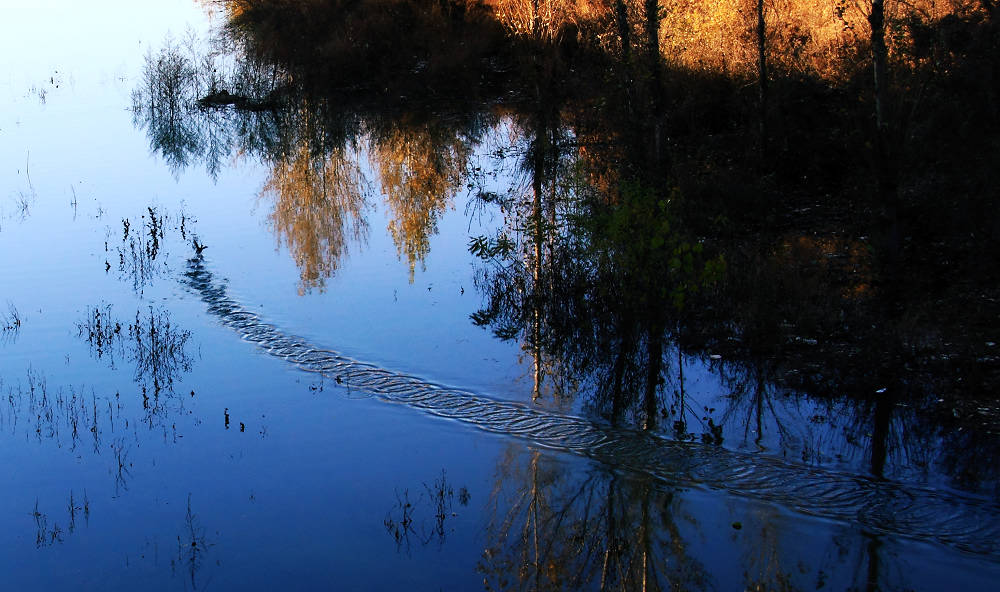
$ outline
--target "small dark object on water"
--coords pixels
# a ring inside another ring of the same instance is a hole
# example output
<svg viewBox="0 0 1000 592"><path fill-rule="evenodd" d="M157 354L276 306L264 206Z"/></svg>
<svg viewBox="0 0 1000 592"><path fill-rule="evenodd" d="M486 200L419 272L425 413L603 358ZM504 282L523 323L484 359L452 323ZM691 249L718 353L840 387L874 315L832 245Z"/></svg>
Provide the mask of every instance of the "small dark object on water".
<svg viewBox="0 0 1000 592"><path fill-rule="evenodd" d="M193 241L193 246L196 252L199 256L207 247L207 245L203 245L199 243L197 237L194 237L192 243Z"/></svg>
<svg viewBox="0 0 1000 592"><path fill-rule="evenodd" d="M251 97L233 94L228 91L223 89L210 93L198 100L199 106L203 109L217 109L232 106L239 110L257 112L271 109L276 106L274 101L270 98L256 99Z"/></svg>
<svg viewBox="0 0 1000 592"><path fill-rule="evenodd" d="M245 432L245 424L242 422L240 422L240 430L241 432Z"/></svg>
<svg viewBox="0 0 1000 592"><path fill-rule="evenodd" d="M732 523L732 528L736 530L740 530L742 527L742 523L737 521Z"/></svg>
<svg viewBox="0 0 1000 592"><path fill-rule="evenodd" d="M198 103L203 107L217 107L236 104L238 99L238 97L223 89L218 91L212 92L198 100Z"/></svg>
<svg viewBox="0 0 1000 592"><path fill-rule="evenodd" d="M338 384L342 384L342 379L340 375L337 375L335 379L337 383Z"/></svg>

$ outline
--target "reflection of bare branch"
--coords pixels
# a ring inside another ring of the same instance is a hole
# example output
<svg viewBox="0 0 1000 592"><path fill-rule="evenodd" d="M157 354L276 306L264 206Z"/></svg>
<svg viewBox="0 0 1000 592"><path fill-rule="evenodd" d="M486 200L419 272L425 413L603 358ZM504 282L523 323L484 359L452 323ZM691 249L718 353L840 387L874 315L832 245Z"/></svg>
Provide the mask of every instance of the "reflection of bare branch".
<svg viewBox="0 0 1000 592"><path fill-rule="evenodd" d="M49 515L40 511L40 501L36 499L34 507L31 513L35 526L35 543L37 548L50 547L63 542L65 534L72 535L76 529L76 513L82 510L89 523L90 506L86 493L82 502L83 505L79 505L71 489L67 503L68 523L68 532L64 531L58 523L53 521L50 527Z"/></svg>
<svg viewBox="0 0 1000 592"><path fill-rule="evenodd" d="M127 356L135 365L135 381L143 384L143 392L148 382L154 396L158 396L162 391L171 391L175 379L180 373L190 371L192 361L185 348L192 334L173 325L168 310L150 307L146 319L137 311L133 322L126 325L113 317L111 305L87 307L84 320L77 324L78 334L86 339L94 356L99 359L107 359L109 364L114 367L115 355Z"/></svg>
<svg viewBox="0 0 1000 592"><path fill-rule="evenodd" d="M510 449L501 463L491 505L498 511L487 527L491 543L484 552L479 569L485 574L488 588L544 590L592 588L597 585L603 590L657 589L670 586L681 589L707 587L707 577L703 568L688 555L687 547L671 517L672 496L643 478L638 481L601 470L589 471L585 476L571 475L559 464L549 465L545 456L536 450L526 458Z"/></svg>
<svg viewBox="0 0 1000 592"><path fill-rule="evenodd" d="M170 166L176 170L188 165L189 154L198 151L199 133L186 114L194 107L193 99L198 95L197 69L183 46L168 38L159 54L147 53L143 84L133 94L133 107L137 124L141 123L149 130L154 149L162 154Z"/></svg>
<svg viewBox="0 0 1000 592"><path fill-rule="evenodd" d="M62 530L56 522L51 528L48 525L48 516L40 511L37 499L32 514L36 527L36 547L45 547L55 545L53 544L63 542L62 535Z"/></svg>
<svg viewBox="0 0 1000 592"><path fill-rule="evenodd" d="M446 536L445 522L451 512L455 494L454 490L447 480L446 472L442 469L441 476L435 479L432 485L423 484L424 490L417 499L411 502L408 489L404 490L402 496L396 490L396 504L387 514L383 522L387 532L396 541L397 551L404 549L409 552L412 535L424 546L435 540L440 545L444 543ZM429 505L433 514L433 522L430 527L425 520L417 521L420 509L425 503ZM459 492L459 503L466 505L469 499L467 489L463 487Z"/></svg>
<svg viewBox="0 0 1000 592"><path fill-rule="evenodd" d="M131 470L132 464L129 460L129 450L124 438L117 438L110 444L116 465L111 469L115 477L115 482L116 492L120 489L128 490L128 479L131 475Z"/></svg>
<svg viewBox="0 0 1000 592"><path fill-rule="evenodd" d="M813 425L825 421L825 415L817 415L821 408L813 401L786 393L782 395L770 376L767 362L762 361L754 364L741 364L719 363L716 367L723 384L727 386L729 392L722 415L722 423L735 428L743 426L741 446L749 446L751 439L755 448L761 451L774 444L783 456L801 457L805 460L820 461L822 451L829 452L822 439L831 437L829 428L814 429ZM768 434L773 430L777 439L773 444Z"/></svg>
<svg viewBox="0 0 1000 592"><path fill-rule="evenodd" d="M844 428L847 441L841 445L841 455L847 457L862 453L866 458L869 471L878 478L886 477L899 468L910 467L927 467L934 450L932 441L936 439L937 426L931 430L920 429L921 422L912 408L898 406L891 388L879 393L872 399L853 400L849 399L838 402L839 413L847 419Z"/></svg>
<svg viewBox="0 0 1000 592"><path fill-rule="evenodd" d="M182 212L179 220L161 212L153 207L147 207L147 213L142 215L139 221L134 222L127 218L122 218L122 243L114 249L117 254L119 279L131 283L133 291L139 294L157 278L169 273L167 259L161 252L168 224L178 223L182 236L186 235L185 225L188 219ZM108 254L105 263L105 270L110 271L113 257L106 241L105 250Z"/></svg>
<svg viewBox="0 0 1000 592"><path fill-rule="evenodd" d="M19 312L13 303L8 303L8 311L5 315L0 315L0 345L14 342L19 334L22 322Z"/></svg>
<svg viewBox="0 0 1000 592"><path fill-rule="evenodd" d="M3 394L3 403L0 407L0 427L14 435L21 426L25 431L24 435L37 441L50 440L57 446L75 453L89 431L95 454L99 454L102 435L115 430L115 422L120 420L121 406L113 404L111 400L93 394L89 397L74 388L50 391L45 377L29 371L26 385L9 386Z"/></svg>
<svg viewBox="0 0 1000 592"><path fill-rule="evenodd" d="M192 32L181 43L168 36L159 52L147 54L143 71L143 79L132 95L134 124L147 131L153 151L160 154L175 174L197 160L203 160L209 174L214 178L225 159L252 145L260 131L273 127L274 123L267 113L271 103L270 94L275 88L277 70L256 60L240 59L232 66L220 47L204 47ZM245 108L230 110L225 107L237 104ZM241 139L235 132L239 129L247 133Z"/></svg>
<svg viewBox="0 0 1000 592"><path fill-rule="evenodd" d="M387 532L396 542L397 551L404 549L409 553L410 543L410 535L414 534L413 505L409 499L409 491L405 489L401 497L398 491L396 493L396 503L393 509L388 513L383 522ZM392 517L397 509L399 513L398 518Z"/></svg>
<svg viewBox="0 0 1000 592"><path fill-rule="evenodd" d="M148 380L152 382L154 393L158 394L163 389L171 390L175 377L182 372L188 372L191 368L191 360L186 351L186 345L191 335L189 331L182 330L172 325L169 313L164 309L154 310L151 306L145 324L137 311L135 321L128 329L132 342L129 355L136 366L136 380Z"/></svg>
<svg viewBox="0 0 1000 592"><path fill-rule="evenodd" d="M208 551L213 545L208 540L197 516L192 509L191 496L189 493L184 521L184 528L182 534L177 536L178 551L176 559L170 561L174 569L181 567L187 570L192 590L198 590L197 576L203 565Z"/></svg>
<svg viewBox="0 0 1000 592"><path fill-rule="evenodd" d="M86 338L92 353L98 359L107 358L112 368L114 367L115 345L122 330L122 325L111 317L111 305L107 304L103 306L87 307L83 321L77 323L78 336Z"/></svg>

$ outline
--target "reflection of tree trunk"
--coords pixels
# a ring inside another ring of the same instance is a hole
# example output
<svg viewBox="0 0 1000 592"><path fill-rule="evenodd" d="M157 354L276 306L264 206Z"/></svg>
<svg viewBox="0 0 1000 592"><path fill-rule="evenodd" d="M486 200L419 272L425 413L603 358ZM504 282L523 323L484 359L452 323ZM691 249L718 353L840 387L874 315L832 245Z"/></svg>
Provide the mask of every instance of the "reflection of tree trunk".
<svg viewBox="0 0 1000 592"><path fill-rule="evenodd" d="M551 123L549 132L552 136L547 143L550 149L550 163L551 175L549 193L549 200L547 205L548 231L548 250L550 267L554 259L556 240L556 215L557 187L556 178L558 173L559 151L558 139L556 135L560 122L558 114L555 114Z"/></svg>
<svg viewBox="0 0 1000 592"><path fill-rule="evenodd" d="M541 395L541 387L543 380L543 371L541 357L541 348L536 344L533 349L533 390L532 395L533 399L538 399ZM536 341L538 338L538 332L537 328L538 322L536 312Z"/></svg>
<svg viewBox="0 0 1000 592"><path fill-rule="evenodd" d="M889 390L879 394L876 400L873 419L871 465L872 474L880 478L884 477L884 472L888 454L888 443L890 435L890 427L893 403Z"/></svg>
<svg viewBox="0 0 1000 592"><path fill-rule="evenodd" d="M541 288L543 248L544 239L543 234L544 225L542 203L542 193L547 145L548 128L541 96L538 96L539 110L534 144L532 184L533 197L532 208L532 233L534 257L532 270L533 282L533 327L532 344L534 360L534 377L533 398L539 398L542 379L541 356L541 307L540 296L542 292Z"/></svg>
<svg viewBox="0 0 1000 592"><path fill-rule="evenodd" d="M537 591L540 577L539 567L540 563L539 558L538 535L538 505L540 496L540 492L538 486L538 470L539 452L535 450L532 454L531 469L532 480L531 491L531 516L533 535L533 548L534 558L533 565L535 581L535 588Z"/></svg>
<svg viewBox="0 0 1000 592"><path fill-rule="evenodd" d="M763 376L763 370L758 365L755 389L756 417L756 425L757 435L755 442L759 450L763 450L762 444L763 434L763 426L764 400L766 392Z"/></svg>
<svg viewBox="0 0 1000 592"><path fill-rule="evenodd" d="M648 333L648 352L647 375L644 400L645 412L645 420L644 429L650 430L655 428L657 413L657 390L662 370L663 358L663 331L652 327Z"/></svg>
<svg viewBox="0 0 1000 592"><path fill-rule="evenodd" d="M632 341L630 331L626 330L620 341L619 347L612 371L612 387L611 391L612 403L612 422L617 424L620 418L624 408L624 377L628 358L630 357L632 350Z"/></svg>
<svg viewBox="0 0 1000 592"><path fill-rule="evenodd" d="M879 557L879 553L881 545L879 538L875 536L871 536L867 547L868 559L868 563L867 580L865 588L867 592L876 592L880 590L879 581L880 562Z"/></svg>
<svg viewBox="0 0 1000 592"><path fill-rule="evenodd" d="M677 344L678 356L678 386L677 419L674 426L677 437L682 437L686 432L686 414L685 391L685 383L683 369L683 354L681 346Z"/></svg>
<svg viewBox="0 0 1000 592"><path fill-rule="evenodd" d="M541 304L539 300L541 292L542 260L542 245L543 241L542 232L541 187L541 174L537 167L541 164L536 162L533 186L534 191L533 216L534 251L533 274L534 293L532 299L533 317L532 346L534 358L534 379L533 398L539 398L542 379L541 358Z"/></svg>
<svg viewBox="0 0 1000 592"><path fill-rule="evenodd" d="M648 590L658 590L659 588L655 572L655 564L651 564L649 560L650 553L653 553L653 544L651 535L650 514L651 495L652 487L648 482L643 485L643 494L641 518L642 573L641 584L641 590L645 592Z"/></svg>
<svg viewBox="0 0 1000 592"><path fill-rule="evenodd" d="M608 589L610 572L613 563L617 560L616 556L615 519L613 509L613 501L616 488L617 478L612 475L608 488L608 502L606 508L606 546L602 565L601 578L599 590L602 592Z"/></svg>

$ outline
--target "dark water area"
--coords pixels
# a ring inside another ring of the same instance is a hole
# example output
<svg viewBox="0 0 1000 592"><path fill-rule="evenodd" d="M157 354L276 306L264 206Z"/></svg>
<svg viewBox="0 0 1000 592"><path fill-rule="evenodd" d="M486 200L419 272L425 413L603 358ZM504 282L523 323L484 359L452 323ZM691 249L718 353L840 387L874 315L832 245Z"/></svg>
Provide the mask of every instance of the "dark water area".
<svg viewBox="0 0 1000 592"><path fill-rule="evenodd" d="M0 144L0 422L0 563L9 589L819 590L991 590L1000 575L1000 515L996 224L990 80L970 76L991 69L995 27L981 6L922 20L889 14L929 47L892 40L892 113L911 108L905 122L890 118L892 167L882 167L867 58L844 55L822 75L775 59L767 93L738 64L692 67L674 43L685 32L678 12L659 15L663 60L650 61L645 4L549 5L534 22L516 2L175 1L139 8L130 3L95 10L53 1L18 9L2 28ZM980 130L949 109L958 96ZM979 152L979 165L959 167L958 153ZM912 81L920 81L921 101L905 102Z"/></svg>

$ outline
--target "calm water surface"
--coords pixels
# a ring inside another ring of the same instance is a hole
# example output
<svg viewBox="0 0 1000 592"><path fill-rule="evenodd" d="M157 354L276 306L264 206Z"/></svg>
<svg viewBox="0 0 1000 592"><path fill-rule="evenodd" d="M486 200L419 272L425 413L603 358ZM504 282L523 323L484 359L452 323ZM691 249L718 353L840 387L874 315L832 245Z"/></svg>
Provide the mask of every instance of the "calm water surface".
<svg viewBox="0 0 1000 592"><path fill-rule="evenodd" d="M871 434L837 415L835 406L769 387L766 403L732 404L733 371L718 359L681 356L682 383L675 349L668 347L668 388L686 388L692 437L614 428L586 405L586 383L574 397L546 395L533 402L534 363L529 348L497 338L469 320L483 303L476 289L477 260L467 251L470 237L493 233L505 223L500 210L473 207L461 183L444 204L421 253L412 263L390 228L395 218L367 145L358 146L359 213L341 248L313 274L305 242L331 240L300 218L283 227L272 166L250 151L227 154L214 172L197 158L183 167L163 156L132 112L134 90L143 86L145 58L176 40L209 38L221 19L193 2L170 1L138 10L133 3L105 3L90 12L72 2L31 3L4 20L0 40L0 325L0 475L0 563L8 589L353 589L640 588L645 580L679 589L990 589L1000 574L999 510L987 487L963 489L935 468L933 437L889 458L884 480L870 476ZM502 116L474 144L467 168L497 166L495 146L522 142ZM498 192L518 183L515 165L501 161L500 173L485 182ZM722 427L719 444L700 437L708 419Z"/></svg>

